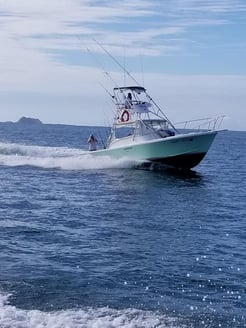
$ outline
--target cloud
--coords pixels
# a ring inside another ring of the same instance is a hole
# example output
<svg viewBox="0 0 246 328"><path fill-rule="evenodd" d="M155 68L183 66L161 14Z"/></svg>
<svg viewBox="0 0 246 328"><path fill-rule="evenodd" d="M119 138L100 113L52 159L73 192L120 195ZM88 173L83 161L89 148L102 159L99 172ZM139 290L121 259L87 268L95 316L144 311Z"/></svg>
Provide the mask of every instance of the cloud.
<svg viewBox="0 0 246 328"><path fill-rule="evenodd" d="M0 23L1 29L0 40L8 38L17 42L22 43L22 47L46 51L63 50L77 50L81 49L78 37L85 43L92 44L92 38L95 37L118 54L125 44L134 50L127 55L136 55L142 47L142 53L150 56L154 56L183 50L183 39L189 28L197 26L214 26L229 23L227 13L241 12L245 11L246 6L242 0L207 0L177 0L161 2L156 0L152 1L134 0L109 1L75 0L40 0L36 1L26 0L11 0L5 1L1 0L0 5ZM172 36L180 37L173 42ZM178 43L181 36L182 42Z"/></svg>
<svg viewBox="0 0 246 328"><path fill-rule="evenodd" d="M55 0L51 1L45 0L34 1L22 0L10 0L0 2L1 30L1 35L16 39L22 40L26 45L34 39L36 47L42 49L54 49L54 43L56 44L55 49L66 49L72 42L67 40L71 37L79 36L88 42L92 40L92 36L95 36L104 43L118 45L122 48L122 44L129 42L131 47L138 47L147 44L153 44L155 39L165 37L168 41L168 36L177 35L185 32L187 26L226 24L226 20L224 16L219 18L215 15L211 17L211 13L225 13L245 10L246 5L241 1L237 0L233 1L210 1L198 0L194 1L188 0L174 0L169 2L149 1L103 1ZM139 23L140 19L144 20L147 24ZM79 44L75 42L73 46L78 48ZM130 32L123 32L127 28ZM133 28L128 28L130 23ZM160 52L164 48L160 48Z"/></svg>
<svg viewBox="0 0 246 328"><path fill-rule="evenodd" d="M218 44L212 46L209 42L215 32L199 35L199 28L211 28L236 24L238 17L242 19L246 11L246 4L244 0L174 0L170 1L146 0L109 0L105 1L85 0L0 0L0 92L5 95L1 101L5 108L13 111L11 119L25 110L27 116L36 113L47 122L52 122L59 117L60 122L76 123L73 117L79 117L79 123L93 123L90 119L90 110L85 111L92 106L98 123L104 120L100 114L101 109L108 110L100 104L104 94L97 82L102 80L102 73L88 61L87 47L101 55L103 50L94 44L93 37L106 47L114 56L129 57L133 60L140 55L145 57L147 63L152 63L146 70L150 73L154 66L156 71L163 71L163 66L169 68L165 58L170 57L175 67L174 56L197 56L201 54L195 51L204 45L217 51ZM245 83L244 77L226 72L221 77L215 73L210 76L200 72L200 77L193 75L182 77L177 68L175 76L151 73L147 75L150 85L155 87L156 98L161 98L161 103L167 103L168 107L173 109L174 117L182 116L179 111L182 106L194 116L197 114L189 109L198 108L201 113L211 111L223 113L220 105L222 102L226 112L231 113L232 101L236 99L238 111L243 111ZM245 39L230 39L227 44L235 46L231 49L233 53L245 51ZM79 114L81 103L85 104L83 115ZM74 106L73 116L67 113L70 106ZM113 73L118 81L123 81L123 77ZM113 71L113 66L109 63L106 70ZM0 112L0 120L8 114ZM107 88L111 87L107 82L103 82ZM214 60L214 53L208 60ZM98 61L105 60L101 56ZM138 70L135 65L134 74ZM192 70L192 61L189 69Z"/></svg>
<svg viewBox="0 0 246 328"><path fill-rule="evenodd" d="M191 0L174 0L169 4L170 13L172 13L176 16L193 14L194 12L200 16L211 14L227 14L227 13L231 14L237 12L246 12L246 5L244 0Z"/></svg>

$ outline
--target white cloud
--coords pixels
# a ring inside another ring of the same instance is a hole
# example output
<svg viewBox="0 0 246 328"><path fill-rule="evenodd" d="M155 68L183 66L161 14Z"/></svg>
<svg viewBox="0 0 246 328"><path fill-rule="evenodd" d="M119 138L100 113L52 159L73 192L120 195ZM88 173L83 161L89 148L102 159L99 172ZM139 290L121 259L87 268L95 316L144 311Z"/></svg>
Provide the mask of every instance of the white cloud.
<svg viewBox="0 0 246 328"><path fill-rule="evenodd" d="M197 39L189 34L190 30L194 32L197 27L211 27L229 23L235 13L245 13L246 7L244 0L174 0L170 1L124 0L99 1L85 0L0 0L0 93L11 95L11 101L0 97L0 108L7 108L8 112L0 110L0 120L17 119L21 116L34 114L47 122L56 122L84 124L103 124L104 119L100 113L107 110L107 106L102 105L104 97L103 91L96 82L102 80L102 73L95 68L86 67L86 63L79 65L74 63L67 54L66 60L63 59L64 51L81 51L81 57L88 46L101 53L100 47L92 46L94 37L107 47L110 52L117 56L124 54L122 48L125 47L127 56L145 56L155 61L162 55L173 54L186 55L191 44L196 44ZM171 110L170 114L175 121L184 116L188 112L193 117L210 114L226 114L233 117L232 127L243 129L243 122L235 116L235 112L243 113L246 101L244 96L245 84L245 77L229 75L195 76L168 76L149 74L146 78L156 97ZM235 45L240 45L240 49L245 49L245 40L229 41ZM81 103L86 104L81 115ZM97 114L90 118L91 109Z"/></svg>
<svg viewBox="0 0 246 328"><path fill-rule="evenodd" d="M225 13L230 13L246 11L246 3L242 0L205 0L207 1L201 0L173 0L170 6L170 11L175 12L178 16L181 12L182 15L191 13L195 12L202 15L207 14L220 13L218 14Z"/></svg>
<svg viewBox="0 0 246 328"><path fill-rule="evenodd" d="M47 49L66 49L70 45L74 48L78 48L80 44L76 43L72 46L68 39L69 37L79 36L88 42L92 40L92 36L95 35L104 43L111 45L122 47L122 44L127 44L132 47L140 47L144 48L144 44L151 44L156 50L159 45L159 53L166 49L172 50L176 47L160 47L160 43L153 41L161 37L165 37L162 42L169 41L168 36L177 35L185 32L187 27L225 24L226 20L223 15L219 19L217 15L211 17L211 12L223 12L241 10L245 8L241 0L236 0L232 2L228 0L208 2L203 0L174 0L169 2L149 1L104 1L98 2L92 1L70 0L55 0L51 1L45 0L34 1L26 0L12 0L4 1L0 1L1 34L6 35L11 38L22 40L27 45L33 46L34 42L36 47ZM148 19L151 17L156 17L151 24L146 20L147 24L142 24L134 26L134 20L143 19ZM123 28L129 28L129 21L132 27L129 32L119 31L109 24L123 25ZM174 15L177 19L169 20ZM151 51L146 54L151 55ZM104 28L100 24L104 24Z"/></svg>
<svg viewBox="0 0 246 328"><path fill-rule="evenodd" d="M0 22L2 38L9 38L23 43L23 47L47 50L79 49L78 35L86 43L91 42L94 35L103 43L111 46L113 51L119 52L125 44L133 49L128 55L136 55L141 47L143 53L150 56L178 50L183 50L177 38L170 46L170 37L182 35L182 40L188 28L198 26L214 26L228 23L226 14L218 17L217 13L244 11L246 7L242 0L215 0L211 1L195 0L151 1L133 1L127 0L115 1L55 0L40 0L36 1L26 0L0 0ZM144 19L143 23L139 23L140 19ZM130 30L127 32L123 29Z"/></svg>

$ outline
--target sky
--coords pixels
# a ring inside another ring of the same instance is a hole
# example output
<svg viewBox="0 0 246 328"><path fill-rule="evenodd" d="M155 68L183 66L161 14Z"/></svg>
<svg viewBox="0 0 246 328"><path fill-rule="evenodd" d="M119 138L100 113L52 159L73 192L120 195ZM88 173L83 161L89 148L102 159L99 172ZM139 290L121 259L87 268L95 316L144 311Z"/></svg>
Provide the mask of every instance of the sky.
<svg viewBox="0 0 246 328"><path fill-rule="evenodd" d="M113 116L113 106L108 93L117 85L134 84L115 61L117 61L139 81L174 123L186 120L207 117L226 116L222 128L246 131L246 0L51 0L0 0L0 121L16 121L22 116L38 118L44 123L51 123L79 125L109 125ZM102 45L116 60L105 54L98 44Z"/></svg>

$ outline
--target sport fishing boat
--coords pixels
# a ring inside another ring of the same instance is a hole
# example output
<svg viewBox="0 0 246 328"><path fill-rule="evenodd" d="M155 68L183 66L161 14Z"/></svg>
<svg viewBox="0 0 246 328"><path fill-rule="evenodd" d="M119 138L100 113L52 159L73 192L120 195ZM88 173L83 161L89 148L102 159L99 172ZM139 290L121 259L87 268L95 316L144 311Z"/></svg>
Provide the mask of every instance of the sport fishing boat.
<svg viewBox="0 0 246 328"><path fill-rule="evenodd" d="M156 163L163 164L180 169L191 169L200 163L208 151L218 131L218 125L221 124L223 117L219 117L215 119L204 119L189 122L198 122L199 126L194 130L189 129L186 120L182 129L178 129L167 117L162 110L148 94L145 88L137 85L138 86L118 87L114 87L113 92L112 99L116 108L114 120L109 137L103 149L99 149L90 153L94 156L108 156L117 159L123 158L142 163ZM206 121L206 128L201 125Z"/></svg>

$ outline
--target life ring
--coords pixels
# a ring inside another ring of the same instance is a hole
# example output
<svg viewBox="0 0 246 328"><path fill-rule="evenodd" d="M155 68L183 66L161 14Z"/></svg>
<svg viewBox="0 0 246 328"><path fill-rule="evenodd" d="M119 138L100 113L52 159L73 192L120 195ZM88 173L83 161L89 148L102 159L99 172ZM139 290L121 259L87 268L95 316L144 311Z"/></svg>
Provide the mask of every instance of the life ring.
<svg viewBox="0 0 246 328"><path fill-rule="evenodd" d="M125 110L124 110L121 115L120 120L120 121L124 123L124 122L128 122L130 117L129 111Z"/></svg>

